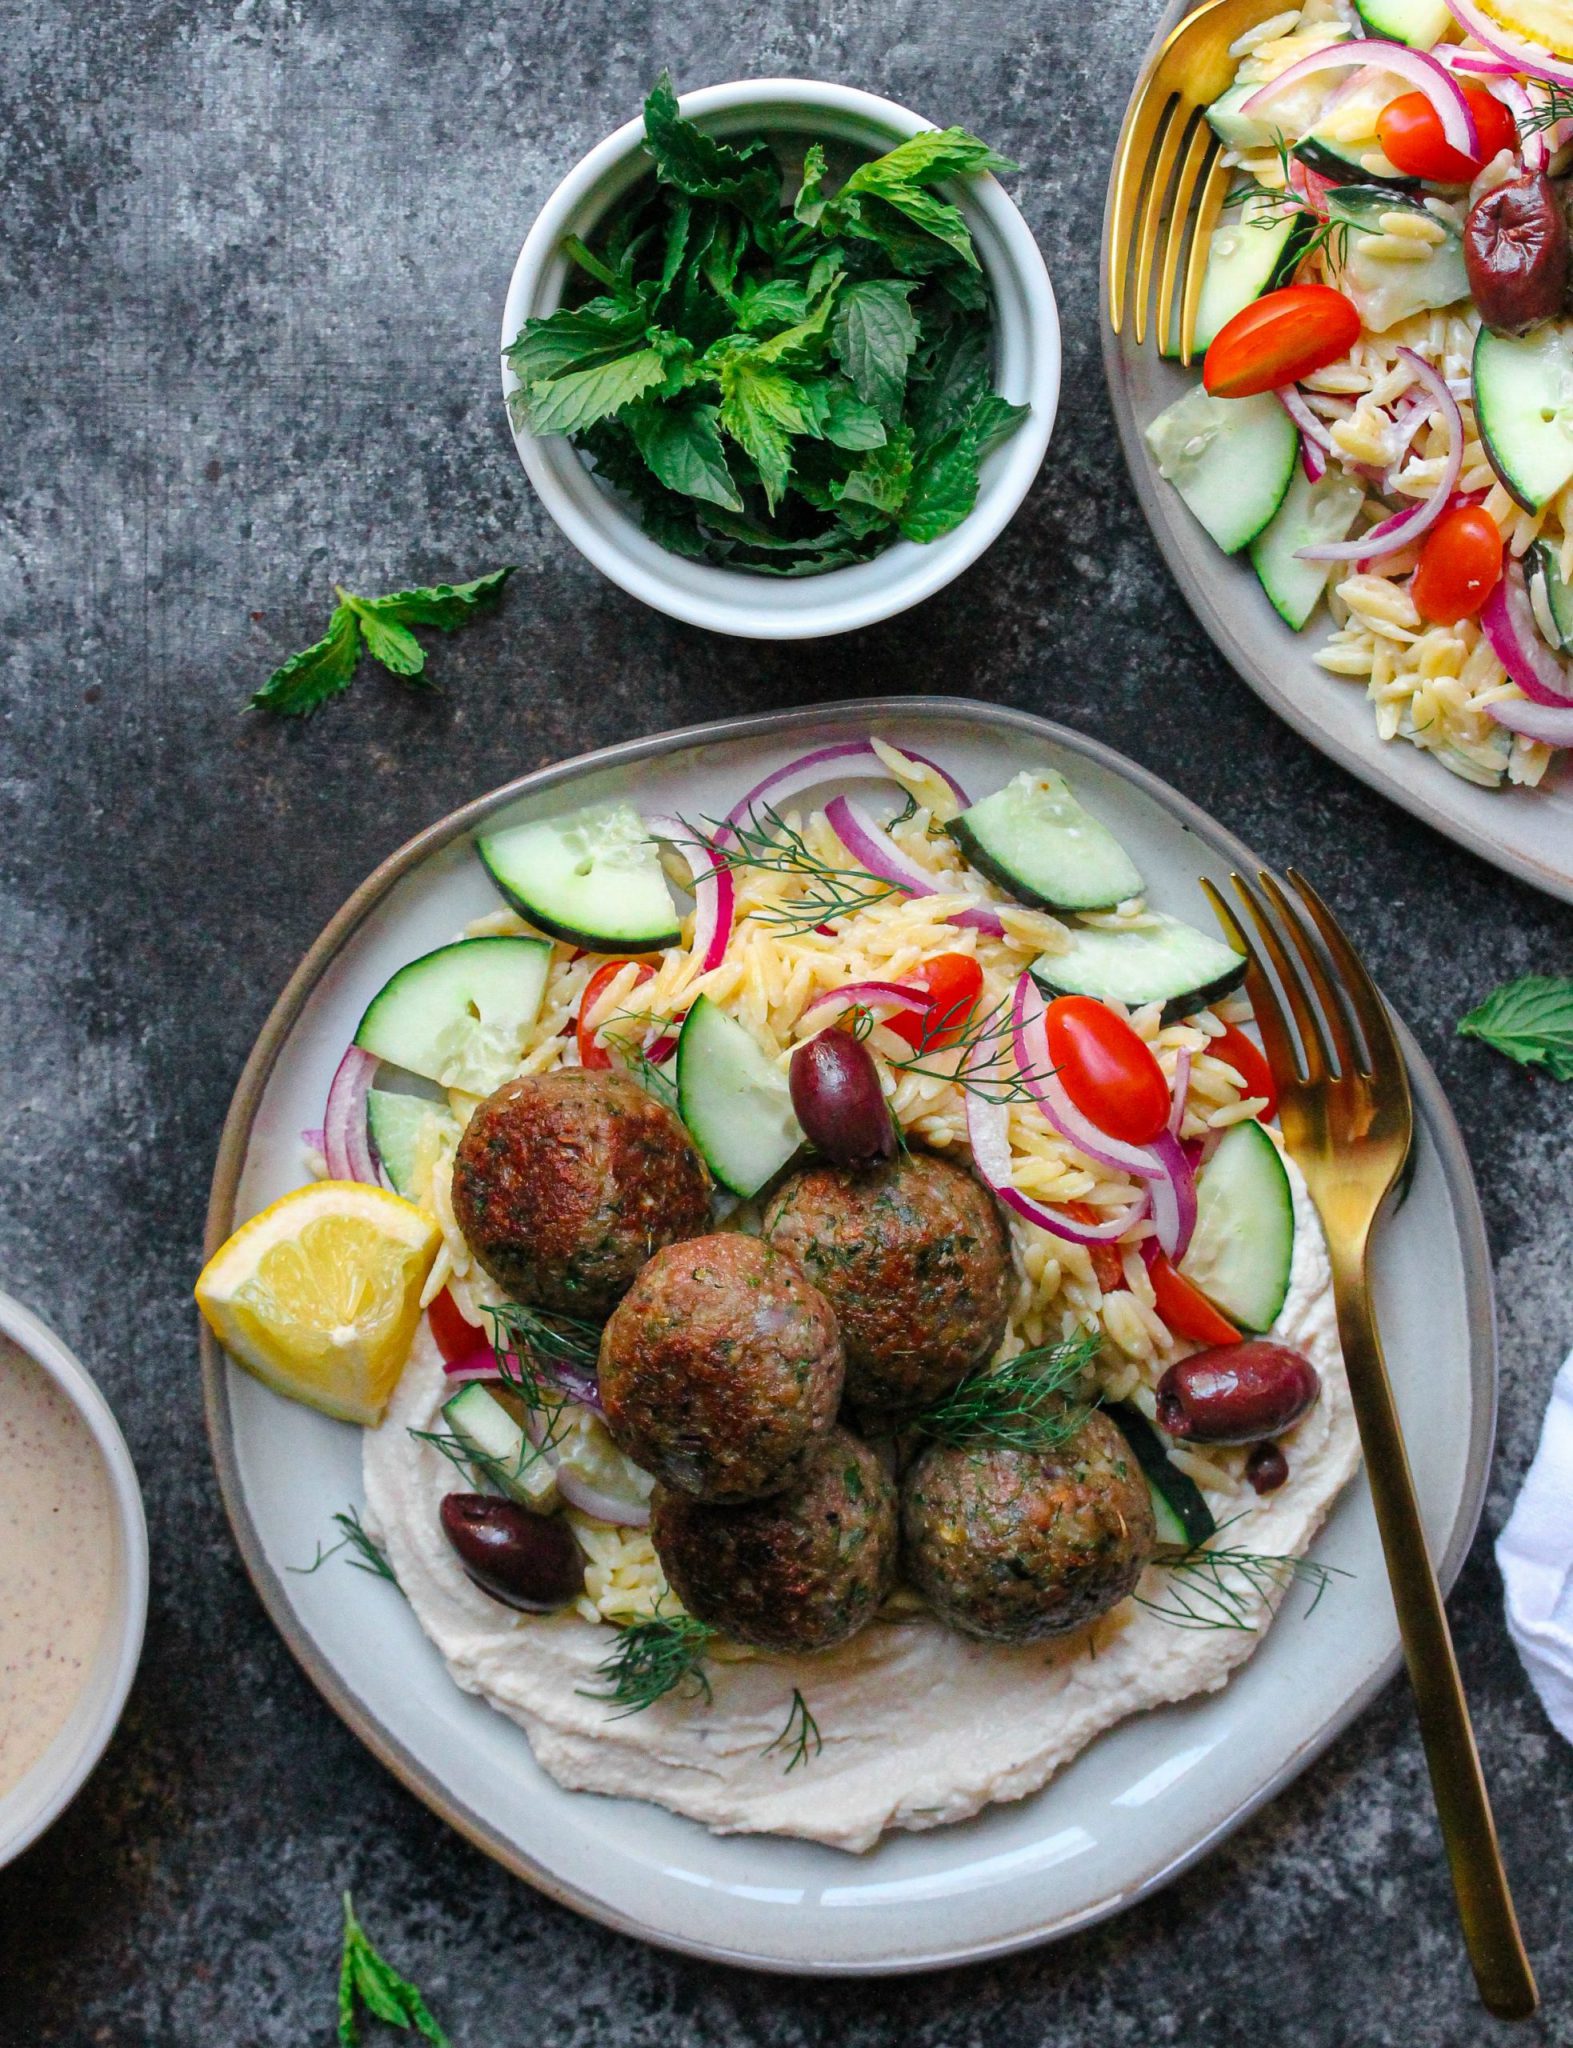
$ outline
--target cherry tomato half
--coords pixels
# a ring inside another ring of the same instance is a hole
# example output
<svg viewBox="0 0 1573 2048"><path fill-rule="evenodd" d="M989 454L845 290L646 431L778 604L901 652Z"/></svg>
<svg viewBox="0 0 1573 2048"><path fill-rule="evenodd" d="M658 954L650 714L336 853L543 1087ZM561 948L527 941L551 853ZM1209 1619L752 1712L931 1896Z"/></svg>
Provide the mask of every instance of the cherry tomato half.
<svg viewBox="0 0 1573 2048"><path fill-rule="evenodd" d="M1155 1055L1128 1023L1100 1002L1088 997L1070 996L1058 998L1046 1008L1045 1019L1049 1053L1072 1103L1108 1135L1132 1144L1146 1144L1163 1130L1170 1114L1170 1091Z"/></svg>
<svg viewBox="0 0 1573 2048"><path fill-rule="evenodd" d="M1325 285L1293 285L1266 293L1228 320L1207 349L1202 378L1209 395L1241 399L1291 384L1345 355L1361 335L1360 315L1349 297Z"/></svg>
<svg viewBox="0 0 1573 2048"><path fill-rule="evenodd" d="M954 1044L964 1033L983 989L983 975L979 963L969 954L947 952L925 963L915 977L929 990L929 1001L923 1010L900 1011L886 1020L888 1027L917 1051L928 1053Z"/></svg>
<svg viewBox="0 0 1573 2048"><path fill-rule="evenodd" d="M1215 1346L1242 1342L1241 1334L1198 1290L1175 1269L1165 1255L1155 1249L1144 1254L1154 1291L1158 1314L1174 1334L1204 1345Z"/></svg>
<svg viewBox="0 0 1573 2048"><path fill-rule="evenodd" d="M1261 1115L1269 1119L1276 1114L1278 1103L1277 1091L1270 1068L1261 1049L1239 1029L1230 1024L1221 1035L1210 1040L1207 1050L1223 1060L1241 1076L1247 1098L1266 1097L1266 1105Z"/></svg>
<svg viewBox="0 0 1573 2048"><path fill-rule="evenodd" d="M1504 149L1514 148L1518 140L1514 119L1509 109L1482 85L1459 81L1474 118L1480 148L1472 158L1445 141L1439 115L1425 94L1418 91L1402 95L1386 106L1378 120L1378 137L1383 151L1397 171L1435 183L1468 184L1484 165Z"/></svg>
<svg viewBox="0 0 1573 2048"><path fill-rule="evenodd" d="M582 995L575 1031L581 1066L593 1070L608 1069L612 1064L612 1056L586 1021L593 1015L605 990L613 979L632 962L626 958L605 962L589 979ZM647 963L641 963L633 985L637 987L653 977L654 969Z"/></svg>
<svg viewBox="0 0 1573 2048"><path fill-rule="evenodd" d="M1087 1247L1099 1289L1105 1294L1122 1290L1126 1286L1122 1256L1115 1244L1107 1242L1094 1242ZM1105 1214L1090 1204L1079 1201L1070 1201L1059 1205L1072 1221L1094 1225L1106 1219Z"/></svg>
<svg viewBox="0 0 1573 2048"><path fill-rule="evenodd" d="M1503 538L1492 516L1480 505L1459 505L1444 513L1423 541L1410 586L1411 597L1421 617L1435 624L1452 625L1479 612L1502 576Z"/></svg>
<svg viewBox="0 0 1573 2048"><path fill-rule="evenodd" d="M427 1314L432 1333L444 1361L449 1364L455 1363L486 1347L487 1339L484 1332L468 1322L459 1309L451 1291L445 1288L428 1306Z"/></svg>

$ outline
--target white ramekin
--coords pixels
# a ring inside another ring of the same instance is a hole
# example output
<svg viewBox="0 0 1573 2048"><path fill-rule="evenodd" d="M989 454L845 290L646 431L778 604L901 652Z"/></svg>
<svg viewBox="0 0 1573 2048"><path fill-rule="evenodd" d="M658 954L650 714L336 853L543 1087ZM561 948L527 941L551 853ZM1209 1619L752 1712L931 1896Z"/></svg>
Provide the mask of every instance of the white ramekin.
<svg viewBox="0 0 1573 2048"><path fill-rule="evenodd" d="M948 584L996 539L1030 489L1049 443L1059 391L1061 357L1057 308L1044 260L1021 213L994 178L983 174L960 181L955 189L995 296L997 327L996 385L1006 398L1031 405L1031 414L986 460L975 510L951 534L926 545L898 541L870 562L801 579L774 579L687 560L662 548L643 533L635 515L600 484L565 436L542 438L515 429L514 438L523 466L557 524L593 565L631 594L678 619L728 634L761 639L813 638L851 630L897 614ZM813 80L754 79L709 87L682 96L681 112L717 133L800 133L878 151L936 124L876 94ZM547 315L559 305L569 268L561 247L565 235L588 238L605 211L647 171L642 120L633 120L593 149L552 194L529 232L513 272L504 313L502 343L506 348L529 317ZM504 394L517 382L504 364Z"/></svg>
<svg viewBox="0 0 1573 2048"><path fill-rule="evenodd" d="M140 1657L148 1603L148 1543L141 1492L126 1442L108 1405L92 1379L64 1344L30 1310L0 1291L0 1329L58 1385L84 1420L104 1462L111 1488L117 1553L111 1608L91 1674L67 1721L24 1779L0 1800L0 1866L6 1865L37 1839L78 1793L109 1743L126 1701Z"/></svg>

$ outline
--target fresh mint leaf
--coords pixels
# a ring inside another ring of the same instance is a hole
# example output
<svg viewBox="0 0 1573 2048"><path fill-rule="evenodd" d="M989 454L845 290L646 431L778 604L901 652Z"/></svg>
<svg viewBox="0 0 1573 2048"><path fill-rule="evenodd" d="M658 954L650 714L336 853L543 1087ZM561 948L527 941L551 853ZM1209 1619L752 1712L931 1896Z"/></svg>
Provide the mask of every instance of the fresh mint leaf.
<svg viewBox="0 0 1573 2048"><path fill-rule="evenodd" d="M345 597L360 622L367 652L392 673L408 678L419 675L425 666L425 651L407 627L395 619L380 614L377 608L354 597Z"/></svg>
<svg viewBox="0 0 1573 2048"><path fill-rule="evenodd" d="M410 588L370 600L355 600L362 610L407 626L433 627L449 633L468 624L478 611L499 601L508 578L516 571L512 564L465 583Z"/></svg>
<svg viewBox="0 0 1573 2048"><path fill-rule="evenodd" d="M917 401L913 421L921 446L926 448L952 429L960 426L978 399L988 394L990 370L990 339L985 327L956 325L944 333Z"/></svg>
<svg viewBox="0 0 1573 2048"><path fill-rule="evenodd" d="M821 360L840 277L837 273L829 278L802 320L778 333L759 345L755 359L773 363L796 363Z"/></svg>
<svg viewBox="0 0 1573 2048"><path fill-rule="evenodd" d="M543 318L532 318L503 354L522 385L561 375L622 354L643 338L648 321L643 304L602 296Z"/></svg>
<svg viewBox="0 0 1573 2048"><path fill-rule="evenodd" d="M908 301L915 287L910 281L871 280L844 287L839 295L831 325L831 349L846 372L859 399L882 410L899 406L905 390L907 367L918 338L918 327Z"/></svg>
<svg viewBox="0 0 1573 2048"><path fill-rule="evenodd" d="M717 408L700 403L632 408L626 421L641 456L659 482L677 493L740 513L744 505L729 471L722 446Z"/></svg>
<svg viewBox="0 0 1573 2048"><path fill-rule="evenodd" d="M344 1934L338 1986L338 2041L341 2048L359 2048L361 2038L356 2007L361 2006L375 2018L406 2031L413 2030L436 2048L449 2048L448 2038L431 2013L419 1988L398 1974L374 1949L355 1915L350 1892L343 1893Z"/></svg>
<svg viewBox="0 0 1573 2048"><path fill-rule="evenodd" d="M1013 173L1019 166L961 127L920 132L877 159L858 167L848 179L843 191L882 191L891 183L927 184L978 171Z"/></svg>
<svg viewBox="0 0 1573 2048"><path fill-rule="evenodd" d="M865 505L892 519L899 513L910 489L913 476L915 435L910 427L902 425L892 431L884 445L868 452L846 478L838 493L840 502Z"/></svg>
<svg viewBox="0 0 1573 2048"><path fill-rule="evenodd" d="M648 347L585 368L531 383L524 390L523 405L531 430L538 435L572 434L632 404L666 379L667 364L660 350Z"/></svg>
<svg viewBox="0 0 1573 2048"><path fill-rule="evenodd" d="M562 246L564 253L580 268L615 292L621 292L625 281L619 272L603 261L576 235L565 236Z"/></svg>
<svg viewBox="0 0 1573 2048"><path fill-rule="evenodd" d="M608 420L595 425L579 437L579 445L590 455L597 471L611 487L632 500L638 511L642 527L656 543L681 556L703 560L712 552L697 523L695 502L667 489L655 477L642 458L624 421Z"/></svg>
<svg viewBox="0 0 1573 2048"><path fill-rule="evenodd" d="M362 646L360 624L352 608L343 602L333 611L325 637L283 663L251 698L251 706L286 715L306 715L349 686L358 664Z"/></svg>
<svg viewBox="0 0 1573 2048"><path fill-rule="evenodd" d="M1573 977L1526 976L1499 987L1457 1023L1458 1035L1476 1038L1523 1065L1543 1067L1555 1080L1573 1081Z"/></svg>
<svg viewBox="0 0 1573 2048"><path fill-rule="evenodd" d="M860 399L845 380L835 378L824 380L825 416L823 431L825 439L841 449L854 452L878 448L884 445L887 437L884 423L877 409Z"/></svg>
<svg viewBox="0 0 1573 2048"><path fill-rule="evenodd" d="M861 190L854 196L844 191L838 199L838 219L854 230L881 240L893 254L900 252L904 266L921 252L902 252L872 207L881 206L893 209L911 224L975 269L978 261L964 217L954 205L919 185L893 180L876 190Z"/></svg>
<svg viewBox="0 0 1573 2048"><path fill-rule="evenodd" d="M732 205L750 218L763 219L777 206L780 194L780 174L772 154L761 143L741 149L723 144L681 116L668 72L663 71L645 103L644 115L647 149L655 164L658 178L690 196Z"/></svg>
<svg viewBox="0 0 1573 2048"><path fill-rule="evenodd" d="M974 402L962 423L941 437L918 461L899 523L903 536L918 543L931 541L953 530L971 511L976 502L981 461L990 448L1024 418L1029 410L990 393Z"/></svg>
<svg viewBox="0 0 1573 2048"><path fill-rule="evenodd" d="M827 159L823 147L816 142L809 145L805 153L801 186L795 199L793 208L794 218L799 222L811 226L817 225L826 205L825 185L827 174Z"/></svg>
<svg viewBox="0 0 1573 2048"><path fill-rule="evenodd" d="M793 278L777 277L747 282L737 294L734 309L738 327L745 332L753 332L774 325L786 325L803 321L809 310L809 295L804 284Z"/></svg>
<svg viewBox="0 0 1573 2048"><path fill-rule="evenodd" d="M723 360L720 370L721 397L720 424L757 465L769 510L774 513L790 475L792 463L790 437L796 433L818 437L823 427L822 409L813 390L802 385L783 370L760 364L753 353L735 353Z"/></svg>
<svg viewBox="0 0 1573 2048"><path fill-rule="evenodd" d="M659 297L664 299L679 275L687 254L693 215L693 204L686 194L679 194L674 201L664 237L664 252L658 287Z"/></svg>

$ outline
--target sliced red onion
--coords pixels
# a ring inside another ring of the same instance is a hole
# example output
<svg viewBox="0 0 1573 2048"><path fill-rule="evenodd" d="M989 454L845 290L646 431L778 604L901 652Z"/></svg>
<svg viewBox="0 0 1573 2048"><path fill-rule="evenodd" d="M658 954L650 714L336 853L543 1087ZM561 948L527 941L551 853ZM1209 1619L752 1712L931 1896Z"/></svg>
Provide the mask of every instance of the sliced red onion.
<svg viewBox="0 0 1573 2048"><path fill-rule="evenodd" d="M1335 187L1336 181L1312 170L1296 159L1291 159L1288 176L1290 186L1318 220L1326 221L1330 217L1326 194Z"/></svg>
<svg viewBox="0 0 1573 2048"><path fill-rule="evenodd" d="M1531 174L1544 173L1550 158L1550 140L1547 132L1531 127L1536 113L1528 93L1515 77L1496 77L1488 89L1513 113L1520 152L1525 171Z"/></svg>
<svg viewBox="0 0 1573 2048"><path fill-rule="evenodd" d="M457 1383L478 1380L502 1381L503 1376L495 1354L488 1346L471 1352L456 1361L444 1363L444 1373L446 1378Z"/></svg>
<svg viewBox="0 0 1573 2048"><path fill-rule="evenodd" d="M969 1141L977 1173L994 1194L1018 1215L1061 1239L1086 1246L1118 1240L1143 1216L1147 1208L1146 1193L1102 1225L1092 1226L1076 1223L1026 1197L1014 1187L1008 1135L1008 1107L1004 1102L987 1099L973 1087L966 1090L966 1112ZM976 1045L967 1056L967 1069L983 1072L992 1064L992 1053L985 1052L980 1060Z"/></svg>
<svg viewBox="0 0 1573 2048"><path fill-rule="evenodd" d="M1302 438L1310 441L1329 453L1334 451L1334 444L1329 429L1311 410L1295 383L1277 389L1274 394L1300 431Z"/></svg>
<svg viewBox="0 0 1573 2048"><path fill-rule="evenodd" d="M1178 1140L1181 1130L1188 1095L1193 1054L1188 1048L1182 1048L1177 1055L1171 1091L1171 1110L1167 1128L1171 1136Z"/></svg>
<svg viewBox="0 0 1573 2048"><path fill-rule="evenodd" d="M1442 479L1430 498L1391 517L1354 539L1319 543L1295 551L1298 559L1317 562L1365 561L1384 558L1410 545L1431 527L1447 506L1461 473L1464 445L1464 427L1458 404L1440 373L1413 350L1401 346L1396 353L1406 360L1444 418L1451 439Z"/></svg>
<svg viewBox="0 0 1573 2048"><path fill-rule="evenodd" d="M1093 1164L1146 1180L1161 1172L1152 1149L1120 1140L1101 1130L1073 1104L1057 1072L1047 1043L1044 997L1029 973L1021 973L1013 995L1011 1029L1012 1048L1019 1075L1051 1126Z"/></svg>
<svg viewBox="0 0 1573 2048"><path fill-rule="evenodd" d="M367 1097L379 1060L353 1044L346 1052L332 1080L325 1110L323 1133L323 1154L330 1179L355 1181L370 1185L378 1184L378 1169L367 1126Z"/></svg>
<svg viewBox="0 0 1573 2048"><path fill-rule="evenodd" d="M325 1148L325 1137L322 1129L318 1127L301 1130L300 1136L302 1144L309 1150L322 1154Z"/></svg>
<svg viewBox="0 0 1573 2048"><path fill-rule="evenodd" d="M870 980L846 984L824 992L814 998L801 1013L797 1023L801 1029L820 1017L822 1012L840 1015L855 1007L870 1011L880 1018L913 1009L925 1010L931 1001L930 991L925 987L914 984Z"/></svg>
<svg viewBox="0 0 1573 2048"><path fill-rule="evenodd" d="M789 763L764 778L729 813L726 823L730 829L749 819L758 807L768 804L776 809L796 795L825 782L834 773L847 771L891 780L890 771L875 751L869 738L820 748ZM899 749L907 758L939 774L964 810L971 802L962 786L938 763L904 748Z"/></svg>
<svg viewBox="0 0 1573 2048"><path fill-rule="evenodd" d="M1513 75L1515 67L1504 59L1450 45L1440 45L1433 48L1432 54L1450 70L1478 77L1505 77Z"/></svg>
<svg viewBox="0 0 1573 2048"><path fill-rule="evenodd" d="M1194 1231L1197 1212L1197 1199L1194 1172L1178 1139L1165 1130L1153 1141L1152 1149L1162 1170L1148 1181L1151 1213L1159 1246L1173 1261L1182 1258Z"/></svg>
<svg viewBox="0 0 1573 2048"><path fill-rule="evenodd" d="M1447 4L1457 22L1488 51L1511 66L1514 71L1565 85L1573 85L1573 64L1557 59L1538 45L1508 35L1474 0L1447 0Z"/></svg>
<svg viewBox="0 0 1573 2048"><path fill-rule="evenodd" d="M1428 398L1411 393L1403 398L1393 416L1393 424L1397 432L1396 446L1382 479L1381 488L1386 492L1392 491L1399 471L1415 438L1429 417L1430 405Z"/></svg>
<svg viewBox="0 0 1573 2048"><path fill-rule="evenodd" d="M1573 747L1573 703L1557 709L1540 703L1509 700L1490 704L1487 708L1490 717L1505 728L1554 748Z"/></svg>
<svg viewBox="0 0 1573 2048"><path fill-rule="evenodd" d="M1533 607L1518 563L1505 562L1502 575L1479 615L1483 635L1512 680L1534 704L1557 710L1573 709L1573 668L1546 644L1536 625ZM1493 714L1506 707L1491 706Z"/></svg>
<svg viewBox="0 0 1573 2048"><path fill-rule="evenodd" d="M1302 466L1307 479L1313 483L1319 482L1327 473L1327 458L1322 449L1302 435L1300 445Z"/></svg>
<svg viewBox="0 0 1573 2048"><path fill-rule="evenodd" d="M560 1442L547 1443L548 1419L539 1409L528 1410L524 1420L525 1433L552 1470L558 1493L563 1500L593 1518L616 1526L646 1527L650 1519L649 1500L634 1501L596 1486L565 1456Z"/></svg>
<svg viewBox="0 0 1573 2048"><path fill-rule="evenodd" d="M695 908L691 951L706 974L721 964L730 939L736 899L735 877L729 865L687 825L677 818L661 817L646 820L651 835L680 849L689 863ZM706 865L702 871L694 855L698 854Z"/></svg>
<svg viewBox="0 0 1573 2048"><path fill-rule="evenodd" d="M870 816L851 799L838 795L826 807L826 818L847 850L865 871L918 897L944 894L940 879L911 860ZM981 907L952 914L946 921L1002 937L1005 927L997 912Z"/></svg>
<svg viewBox="0 0 1573 2048"><path fill-rule="evenodd" d="M1349 65L1375 65L1422 92L1437 113L1445 140L1464 155L1474 159L1480 144L1472 110L1459 84L1441 64L1425 52L1379 38L1366 39L1329 46L1293 63L1248 98L1238 109L1242 117L1261 116L1274 95L1320 72ZM1448 0L1457 14L1460 0Z"/></svg>

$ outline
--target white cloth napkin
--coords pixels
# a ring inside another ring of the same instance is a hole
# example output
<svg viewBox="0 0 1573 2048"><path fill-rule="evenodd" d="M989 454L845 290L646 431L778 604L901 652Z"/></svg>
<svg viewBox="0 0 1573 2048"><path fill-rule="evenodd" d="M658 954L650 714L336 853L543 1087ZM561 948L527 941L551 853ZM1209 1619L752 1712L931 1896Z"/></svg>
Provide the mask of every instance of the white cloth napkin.
<svg viewBox="0 0 1573 2048"><path fill-rule="evenodd" d="M1539 1446L1511 1516L1498 1541L1496 1553L1506 1590L1506 1614L1509 1631L1530 1679L1550 1718L1563 1737L1573 1743L1573 1356L1568 1357L1554 1384Z"/></svg>

